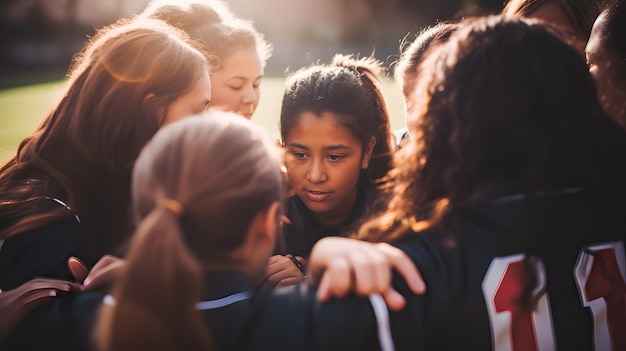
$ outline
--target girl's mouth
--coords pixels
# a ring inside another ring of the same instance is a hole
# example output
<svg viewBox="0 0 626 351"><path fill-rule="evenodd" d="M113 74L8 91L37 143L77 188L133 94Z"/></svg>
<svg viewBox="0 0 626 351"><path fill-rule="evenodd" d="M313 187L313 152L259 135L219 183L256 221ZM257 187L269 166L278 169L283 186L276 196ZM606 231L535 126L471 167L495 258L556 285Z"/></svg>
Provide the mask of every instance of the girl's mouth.
<svg viewBox="0 0 626 351"><path fill-rule="evenodd" d="M324 201L329 197L331 193L329 192L325 192L310 190L306 190L305 188L304 193L304 195L310 200L316 202L320 202Z"/></svg>

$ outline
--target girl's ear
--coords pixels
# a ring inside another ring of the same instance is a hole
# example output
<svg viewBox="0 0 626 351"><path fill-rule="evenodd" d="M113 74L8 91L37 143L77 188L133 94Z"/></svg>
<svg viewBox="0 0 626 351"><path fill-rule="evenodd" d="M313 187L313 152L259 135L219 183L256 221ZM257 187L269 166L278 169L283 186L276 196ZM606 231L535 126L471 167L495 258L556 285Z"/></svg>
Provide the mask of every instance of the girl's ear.
<svg viewBox="0 0 626 351"><path fill-rule="evenodd" d="M264 222L264 230L266 239L271 241L273 247L276 238L278 222L279 222L279 218L280 202L273 202L267 210L265 215Z"/></svg>
<svg viewBox="0 0 626 351"><path fill-rule="evenodd" d="M252 223L248 235L253 235L253 238L246 240L251 240L253 246L258 248L260 244L274 247L279 219L280 202L275 202L269 205L267 209L260 212L256 215Z"/></svg>
<svg viewBox="0 0 626 351"><path fill-rule="evenodd" d="M371 158L373 151L373 149L376 143L376 137L372 136L369 142L364 151L361 168L366 170L369 166L369 162Z"/></svg>

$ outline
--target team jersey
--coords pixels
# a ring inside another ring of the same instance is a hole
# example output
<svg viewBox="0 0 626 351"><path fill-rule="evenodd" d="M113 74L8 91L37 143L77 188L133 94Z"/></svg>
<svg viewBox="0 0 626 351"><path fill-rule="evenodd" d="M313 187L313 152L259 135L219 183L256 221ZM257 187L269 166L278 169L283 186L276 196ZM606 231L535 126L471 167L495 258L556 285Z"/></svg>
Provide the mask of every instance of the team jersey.
<svg viewBox="0 0 626 351"><path fill-rule="evenodd" d="M353 230L357 229L358 222L370 212L378 195L374 185L364 180L360 180L357 186L357 197L353 208L348 218L342 222L335 225L323 225L318 223L313 217L311 212L299 198L295 195L287 199L285 206L285 213L291 223L285 223L283 227L283 233L282 240L278 240L276 254L292 254L295 256L308 257L315 243L322 238L329 236L341 236L349 234Z"/></svg>
<svg viewBox="0 0 626 351"><path fill-rule="evenodd" d="M413 296L400 281L400 288L407 297L413 326L420 339L414 348L419 350L626 350L626 259L624 251L626 221L620 195L597 196L578 187L527 196L515 195L500 198L480 204L452 210L439 224L423 232L409 234L394 244L409 255L418 267L426 283L427 291L424 296Z"/></svg>
<svg viewBox="0 0 626 351"><path fill-rule="evenodd" d="M74 280L67 267L68 257L75 256L85 260L80 228L80 222L77 216L72 216L65 219L57 220L0 241L0 290L11 290L35 278L40 277L56 278L68 280ZM47 198L45 201L49 204L50 209L55 209L59 206L68 207L58 199Z"/></svg>
<svg viewBox="0 0 626 351"><path fill-rule="evenodd" d="M319 350L356 351L381 350L385 351L411 349L405 346L412 344L413 327L409 325L395 322L406 320L406 312L389 312L380 296L362 297L352 296L342 299L321 303L316 300L315 289L304 285L296 285L282 288L254 291L244 274L233 271L208 271L204 273L202 299L196 305L216 342L217 350ZM31 312L19 326L3 347L7 350L61 349L66 351L95 349L95 343L90 339L99 308L104 304L115 304L114 298L104 293L91 292L62 297ZM408 342L403 345L394 345L393 334L403 334L399 338Z"/></svg>

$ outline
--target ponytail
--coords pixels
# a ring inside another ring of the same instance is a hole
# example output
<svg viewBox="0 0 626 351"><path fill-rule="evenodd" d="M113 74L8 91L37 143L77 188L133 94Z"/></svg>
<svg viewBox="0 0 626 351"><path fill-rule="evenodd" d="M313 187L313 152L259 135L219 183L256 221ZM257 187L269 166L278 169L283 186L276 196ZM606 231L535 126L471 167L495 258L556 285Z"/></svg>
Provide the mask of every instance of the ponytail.
<svg viewBox="0 0 626 351"><path fill-rule="evenodd" d="M199 264L189 251L183 239L179 222L181 215L170 206L165 206L160 203L140 223L132 242L127 258L127 265L113 291L114 304L103 306L96 332L100 350L109 351L150 349L167 350L214 350L215 346L196 308L201 286L201 272Z"/></svg>

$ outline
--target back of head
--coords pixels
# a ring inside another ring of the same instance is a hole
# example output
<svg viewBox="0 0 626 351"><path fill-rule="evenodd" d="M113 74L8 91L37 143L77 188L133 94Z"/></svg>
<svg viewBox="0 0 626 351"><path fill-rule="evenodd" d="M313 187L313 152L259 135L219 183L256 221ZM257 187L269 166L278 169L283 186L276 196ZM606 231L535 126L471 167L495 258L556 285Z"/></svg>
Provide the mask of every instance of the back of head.
<svg viewBox="0 0 626 351"><path fill-rule="evenodd" d="M434 171L445 183L447 176L454 177L443 189L456 189L467 196L479 181L491 181L499 177L533 183L540 187L551 184L536 184L550 172L557 178L565 174L582 178L588 164L582 162L583 154L592 158L597 146L604 144L600 135L615 126L601 109L596 97L595 85L582 58L548 29L532 21L489 17L475 20L462 28L434 55L424 62L423 86L418 88L418 95L422 94L423 101L418 101L420 135L425 152L441 172ZM469 187L461 191L464 183Z"/></svg>
<svg viewBox="0 0 626 351"><path fill-rule="evenodd" d="M133 239L127 259L127 267L114 291L115 305L105 308L99 327L99 336L104 349L115 350L146 349L151 348L197 350L210 348L211 342L199 312L194 308L200 297L200 269L203 264L229 264L229 254L244 243L254 216L280 200L281 180L278 150L256 125L236 115L215 111L203 116L191 117L175 122L159 131L141 153L133 172L133 203L140 223Z"/></svg>
<svg viewBox="0 0 626 351"><path fill-rule="evenodd" d="M467 205L513 192L530 193L575 185L593 187L605 183L615 185L619 177L612 173L614 166L622 167L625 150L623 131L603 112L596 97L595 85L584 62L577 52L542 25L534 21L493 16L469 21L422 63L413 102L414 123L409 126L414 139L396 154L394 178L396 186L389 210L390 218L407 215L414 216L401 223L392 224L404 229L423 220L431 220L447 208Z"/></svg>
<svg viewBox="0 0 626 351"><path fill-rule="evenodd" d="M408 97L415 85L415 79L417 75L417 71L419 64L425 56L428 49L448 40L451 35L456 29L458 24L450 22L440 22L435 25L422 30L412 42L404 44L401 48L402 52L394 73L395 78L401 86L405 96Z"/></svg>
<svg viewBox="0 0 626 351"><path fill-rule="evenodd" d="M208 58L216 70L220 70L220 60L222 60L237 49L255 47L263 66L271 55L272 47L265 39L263 35L255 29L251 21L246 20L236 17L225 2L218 0L202 1L192 0L183 2L163 1L153 1L140 16L158 19L162 20L187 32L193 40L198 41L202 46Z"/></svg>
<svg viewBox="0 0 626 351"><path fill-rule="evenodd" d="M215 111L205 116L188 118L160 131L142 152L135 165L133 176L133 204L139 219L144 218L159 205L159 200L163 198L176 199L183 207L185 212L181 215L180 223L183 234L198 259L206 258L211 250L230 250L240 245L253 218L257 213L279 199L280 183L281 178L278 163L279 155L275 147L257 126L233 114Z"/></svg>
<svg viewBox="0 0 626 351"><path fill-rule="evenodd" d="M151 0L139 17L151 17L160 19L177 27L185 30L209 23L225 21L235 18L235 14L231 10L228 3L222 0Z"/></svg>
<svg viewBox="0 0 626 351"><path fill-rule="evenodd" d="M200 77L207 74L206 60L187 40L184 33L159 21L147 20L132 22L121 21L99 31L74 61L66 91L62 98L43 122L37 131L23 141L16 157L2 168L1 184L9 189L19 187L28 179L35 179L42 182L28 182L26 190L15 195L2 191L17 207L23 201L30 201L20 213L27 216L33 208L32 199L51 197L62 199L79 215L87 232L97 232L98 248L106 251L119 242L124 231L120 229L126 221L130 192L130 177L133 164L141 149L162 124L169 105L179 97L191 90ZM27 225L42 225L37 220ZM154 95L154 99L146 99L150 95Z"/></svg>
<svg viewBox="0 0 626 351"><path fill-rule="evenodd" d="M602 0L509 0L503 9L502 14L506 15L522 17L532 17L533 12L537 10L542 6L550 3L558 6L566 15L576 31L575 35L581 40L586 41L589 37L593 23L599 12L599 5Z"/></svg>
<svg viewBox="0 0 626 351"><path fill-rule="evenodd" d="M382 91L381 72L381 66L380 62L372 58L355 59L351 56L336 55L331 64L318 64L300 70L292 74L286 81L286 88L282 102L280 125L282 141L285 141L292 128L298 123L299 117L303 112L312 112L318 116L325 112L333 112L341 118L340 124L348 129L356 139L360 141L365 149L373 135L376 139L370 166L367 171L369 180L377 180L384 176L390 168L390 158L391 154L390 141L390 125L388 111Z"/></svg>

